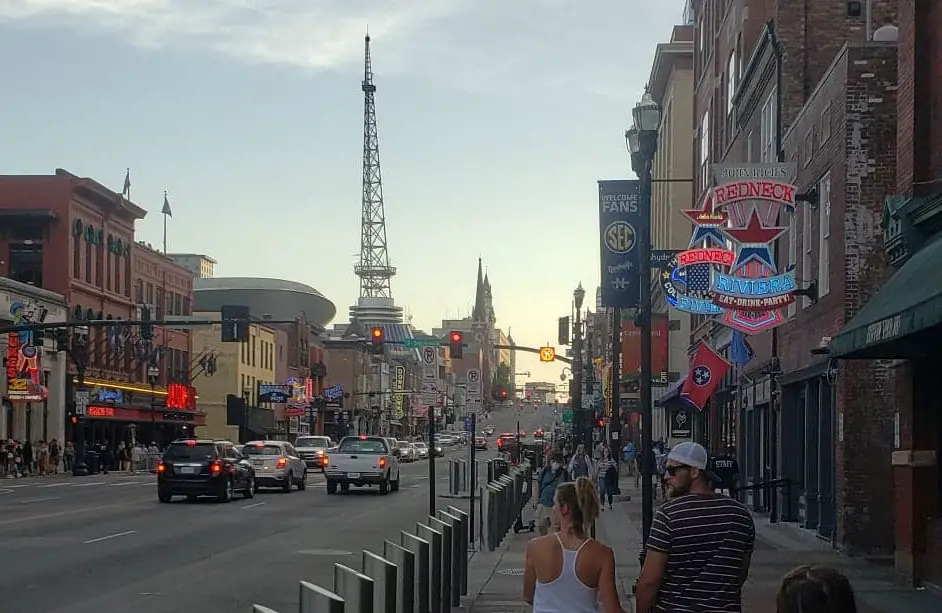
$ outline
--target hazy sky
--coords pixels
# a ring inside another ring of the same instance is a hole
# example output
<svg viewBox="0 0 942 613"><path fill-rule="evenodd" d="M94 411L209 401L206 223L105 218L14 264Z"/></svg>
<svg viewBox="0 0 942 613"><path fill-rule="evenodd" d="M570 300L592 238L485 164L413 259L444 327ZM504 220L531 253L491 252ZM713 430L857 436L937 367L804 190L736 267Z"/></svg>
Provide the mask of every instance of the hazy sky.
<svg viewBox="0 0 942 613"><path fill-rule="evenodd" d="M415 325L429 330L443 318L468 315L473 298L477 258L483 256L494 290L498 324L523 345L555 344L557 316L569 314L572 291L581 280L591 307L600 276L596 180L631 177L623 136L631 107L642 93L657 42L667 41L684 8L679 0L0 0L0 167L4 173L51 173L57 166L97 180L120 192L126 167L131 169L133 200L151 213L137 228L138 240L160 243L162 193L168 190L174 215L169 228L169 250L210 254L219 261L217 275L279 277L311 284L336 303L341 323L359 291L352 267L358 255L361 194L363 34L371 32L390 256L399 273L393 280L393 297L413 315ZM556 380L560 366L541 366L535 356L519 355L517 371L532 371L532 380Z"/></svg>

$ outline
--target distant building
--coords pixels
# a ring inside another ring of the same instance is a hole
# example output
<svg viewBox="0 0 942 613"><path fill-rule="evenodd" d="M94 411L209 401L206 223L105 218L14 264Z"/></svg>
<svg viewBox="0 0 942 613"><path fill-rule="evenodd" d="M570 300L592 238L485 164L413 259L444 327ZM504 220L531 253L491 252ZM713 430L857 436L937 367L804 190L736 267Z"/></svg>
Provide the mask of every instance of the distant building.
<svg viewBox="0 0 942 613"><path fill-rule="evenodd" d="M167 254L168 257L179 265L191 271L199 278L211 278L215 276L215 270L216 260L204 254L180 253Z"/></svg>

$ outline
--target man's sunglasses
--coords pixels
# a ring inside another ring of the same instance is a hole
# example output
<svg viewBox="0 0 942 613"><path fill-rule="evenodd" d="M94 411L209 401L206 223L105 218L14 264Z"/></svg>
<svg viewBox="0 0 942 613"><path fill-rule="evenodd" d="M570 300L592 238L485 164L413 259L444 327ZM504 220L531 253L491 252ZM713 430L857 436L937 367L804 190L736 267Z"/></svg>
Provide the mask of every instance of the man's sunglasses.
<svg viewBox="0 0 942 613"><path fill-rule="evenodd" d="M679 471L688 469L691 467L680 465L673 466L667 466L665 469L666 473L672 476L676 475Z"/></svg>

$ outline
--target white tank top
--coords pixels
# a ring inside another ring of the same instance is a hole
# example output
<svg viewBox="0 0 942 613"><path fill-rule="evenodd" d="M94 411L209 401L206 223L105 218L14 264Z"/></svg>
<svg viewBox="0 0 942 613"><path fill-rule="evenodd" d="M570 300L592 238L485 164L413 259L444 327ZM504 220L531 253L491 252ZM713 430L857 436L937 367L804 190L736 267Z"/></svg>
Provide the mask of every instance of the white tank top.
<svg viewBox="0 0 942 613"><path fill-rule="evenodd" d="M599 611L597 595L597 589L585 585L578 577L576 573L576 565L578 556L584 546L591 539L587 539L574 551L568 550L564 547L559 535L555 534L562 550L563 560L561 573L555 580L545 583L536 581L533 605L533 613L595 613Z"/></svg>

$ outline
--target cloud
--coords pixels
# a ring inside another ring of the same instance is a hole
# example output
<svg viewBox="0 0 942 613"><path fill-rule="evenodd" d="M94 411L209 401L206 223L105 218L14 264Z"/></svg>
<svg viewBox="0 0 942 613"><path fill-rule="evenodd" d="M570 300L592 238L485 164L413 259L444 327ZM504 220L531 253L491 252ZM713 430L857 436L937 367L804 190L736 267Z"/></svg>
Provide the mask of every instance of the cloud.
<svg viewBox="0 0 942 613"><path fill-rule="evenodd" d="M429 76L469 90L502 88L520 89L537 84L548 88L575 90L595 95L624 95L618 76L640 54L651 55L653 43L666 37L680 10L669 1L633 0L113 0L0 0L0 21L101 33L147 48L177 47L210 49L247 63L271 63L318 71L348 69L362 62L362 37L367 24L377 46L377 72L388 74L402 73Z"/></svg>

